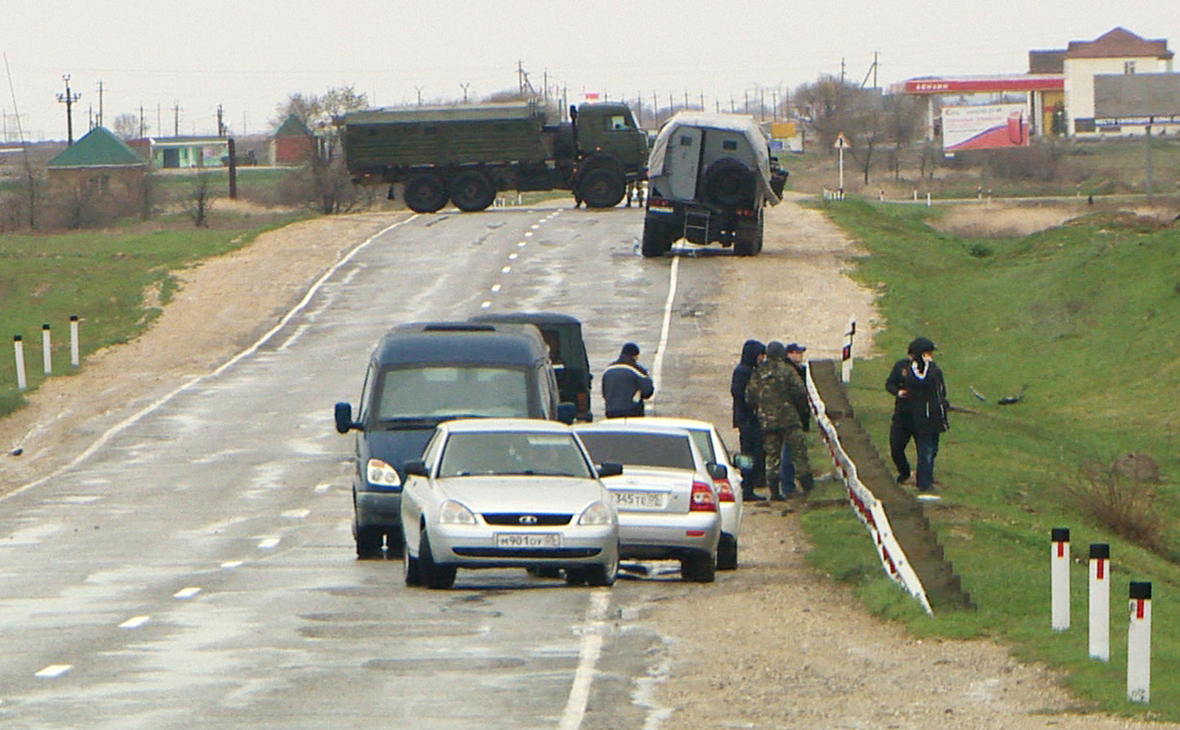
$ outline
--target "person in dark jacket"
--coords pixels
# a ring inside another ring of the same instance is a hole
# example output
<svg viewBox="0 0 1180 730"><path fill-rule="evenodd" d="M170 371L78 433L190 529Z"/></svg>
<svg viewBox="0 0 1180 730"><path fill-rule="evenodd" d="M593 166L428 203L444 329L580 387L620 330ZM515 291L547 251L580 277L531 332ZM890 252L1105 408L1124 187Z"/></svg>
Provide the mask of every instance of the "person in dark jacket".
<svg viewBox="0 0 1180 730"><path fill-rule="evenodd" d="M607 418L613 418L643 416L645 411L644 402L654 394L654 384L646 369L636 361L641 349L634 343L630 341L623 346L619 358L608 366L602 376L601 386L605 405L605 414Z"/></svg>
<svg viewBox="0 0 1180 730"><path fill-rule="evenodd" d="M790 498L795 492L796 471L791 442L803 427L797 403L800 396L807 398L805 389L793 367L786 363L786 346L776 340L767 344L765 357L748 384L746 393L747 401L758 413L763 439L768 483L772 502Z"/></svg>
<svg viewBox="0 0 1180 730"><path fill-rule="evenodd" d="M758 365L759 360L765 352L765 345L756 339L749 339L743 345L739 362L732 371L730 391L733 403L733 427L739 430L739 443L741 452L751 457L752 465L747 469L742 469L743 499L749 501L760 501L764 498L756 494L755 489L766 485L766 464L761 430L756 410L746 400L746 388Z"/></svg>
<svg viewBox="0 0 1180 730"><path fill-rule="evenodd" d="M786 344L786 362L798 376L797 382L793 381L792 399L799 414L801 429L788 431L788 444L796 470L796 476L804 494L810 493L814 486L814 476L811 470L805 433L809 431L811 418L811 404L806 385L806 366L804 354L807 348L797 343Z"/></svg>
<svg viewBox="0 0 1180 730"><path fill-rule="evenodd" d="M933 473L939 446L940 434L949 428L948 416L949 406L943 373L933 360L935 345L929 338L920 337L913 340L908 347L908 356L896 362L886 382L886 390L895 396L895 406L890 429L890 453L898 473L897 481L904 484L911 476L911 467L906 455L906 449L911 438L917 446L917 488L920 493L931 494L935 491Z"/></svg>

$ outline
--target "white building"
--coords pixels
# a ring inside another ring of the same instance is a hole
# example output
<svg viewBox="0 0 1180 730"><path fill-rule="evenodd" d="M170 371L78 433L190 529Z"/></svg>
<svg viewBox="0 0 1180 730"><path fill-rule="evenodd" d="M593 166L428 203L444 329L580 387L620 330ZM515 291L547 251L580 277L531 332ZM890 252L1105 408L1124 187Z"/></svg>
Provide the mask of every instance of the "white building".
<svg viewBox="0 0 1180 730"><path fill-rule="evenodd" d="M1146 40L1120 27L1116 27L1094 41L1071 41L1064 55L1064 104L1068 119L1068 133L1082 138L1109 135L1144 134L1148 119L1106 120L1095 117L1094 77L1098 75L1127 74L1156 74L1173 72L1173 53L1167 49L1167 39ZM1166 119L1155 119L1152 134L1180 134L1180 108L1176 116Z"/></svg>

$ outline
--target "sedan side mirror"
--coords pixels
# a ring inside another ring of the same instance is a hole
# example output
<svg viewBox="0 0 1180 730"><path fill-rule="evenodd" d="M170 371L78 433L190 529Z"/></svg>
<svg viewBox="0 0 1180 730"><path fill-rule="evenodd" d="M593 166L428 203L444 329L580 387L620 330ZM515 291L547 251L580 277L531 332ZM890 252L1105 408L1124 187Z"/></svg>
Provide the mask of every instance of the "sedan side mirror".
<svg viewBox="0 0 1180 730"><path fill-rule="evenodd" d="M728 479L728 470L724 465L714 462L709 462L707 465L707 469L710 476L713 480Z"/></svg>
<svg viewBox="0 0 1180 730"><path fill-rule="evenodd" d="M597 469L599 478L602 478L621 475L623 472L623 466L621 463L605 462L597 466Z"/></svg>

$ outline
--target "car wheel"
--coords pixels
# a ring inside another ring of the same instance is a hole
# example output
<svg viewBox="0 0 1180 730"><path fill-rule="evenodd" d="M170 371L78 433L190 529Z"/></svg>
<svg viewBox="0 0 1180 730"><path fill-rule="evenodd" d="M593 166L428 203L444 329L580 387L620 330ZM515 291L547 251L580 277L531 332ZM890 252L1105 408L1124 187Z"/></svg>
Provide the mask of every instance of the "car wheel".
<svg viewBox="0 0 1180 730"><path fill-rule="evenodd" d="M585 569L581 568L567 568L565 571L565 581L568 586L578 586L585 585L587 581L587 573Z"/></svg>
<svg viewBox="0 0 1180 730"><path fill-rule="evenodd" d="M674 237L672 233L672 227L663 222L645 220L641 245L641 252L644 257L657 257L662 256L670 250Z"/></svg>
<svg viewBox="0 0 1180 730"><path fill-rule="evenodd" d="M410 179L406 184L404 195L406 205L412 210L419 213L434 213L444 207L448 198L447 190L440 179L434 174L420 174Z"/></svg>
<svg viewBox="0 0 1180 730"><path fill-rule="evenodd" d="M715 581L716 561L713 556L707 553L699 552L681 560L681 572L682 580L703 583L709 583Z"/></svg>
<svg viewBox="0 0 1180 730"><path fill-rule="evenodd" d="M420 586L423 582L419 559L411 555L408 549L403 549L403 571L404 581L407 586Z"/></svg>
<svg viewBox="0 0 1180 730"><path fill-rule="evenodd" d="M618 573L619 563L616 552L616 556L611 562L590 566L587 570L586 575L588 584L592 586L603 587L607 587L611 586L615 583Z"/></svg>
<svg viewBox="0 0 1180 730"><path fill-rule="evenodd" d="M763 228L763 222L760 217L757 221L739 221L735 231L734 252L740 256L755 256L762 250Z"/></svg>
<svg viewBox="0 0 1180 730"><path fill-rule="evenodd" d="M490 180L483 174L474 170L467 170L458 174L452 182L450 188L450 197L455 206L464 212L474 212L484 210L494 202L496 192Z"/></svg>
<svg viewBox="0 0 1180 730"><path fill-rule="evenodd" d="M609 208L617 206L623 199L626 193L626 183L621 174L606 168L599 168L590 171L584 176L579 184L579 191L581 199L591 208Z"/></svg>
<svg viewBox="0 0 1180 730"><path fill-rule="evenodd" d="M736 537L727 533L723 533L718 544L717 559L717 570L735 570L738 566L738 543Z"/></svg>
<svg viewBox="0 0 1180 730"><path fill-rule="evenodd" d="M427 534L423 529L419 544L419 569L423 583L430 589L448 589L453 586L456 576L457 570L455 566L441 565L435 563L429 544Z"/></svg>
<svg viewBox="0 0 1180 730"><path fill-rule="evenodd" d="M361 559L378 559L382 557L382 544L383 530L378 527L366 527L354 526L357 557Z"/></svg>
<svg viewBox="0 0 1180 730"><path fill-rule="evenodd" d="M393 528L385 531L386 558L395 559L402 557L404 550L404 537L400 528Z"/></svg>

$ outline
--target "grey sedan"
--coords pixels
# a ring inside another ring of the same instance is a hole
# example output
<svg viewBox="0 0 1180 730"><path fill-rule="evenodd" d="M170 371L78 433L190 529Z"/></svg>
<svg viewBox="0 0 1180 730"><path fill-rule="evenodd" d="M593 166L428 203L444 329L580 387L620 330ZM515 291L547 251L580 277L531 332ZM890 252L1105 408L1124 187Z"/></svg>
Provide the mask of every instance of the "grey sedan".
<svg viewBox="0 0 1180 730"><path fill-rule="evenodd" d="M440 424L420 459L408 462L400 513L405 534L404 571L406 584L442 589L453 586L458 568L522 567L544 575L563 569L568 584L612 585L617 577L619 554L618 511L583 446L569 427L557 422L523 419L461 419ZM602 474L619 474L622 470L618 465L603 465Z"/></svg>

